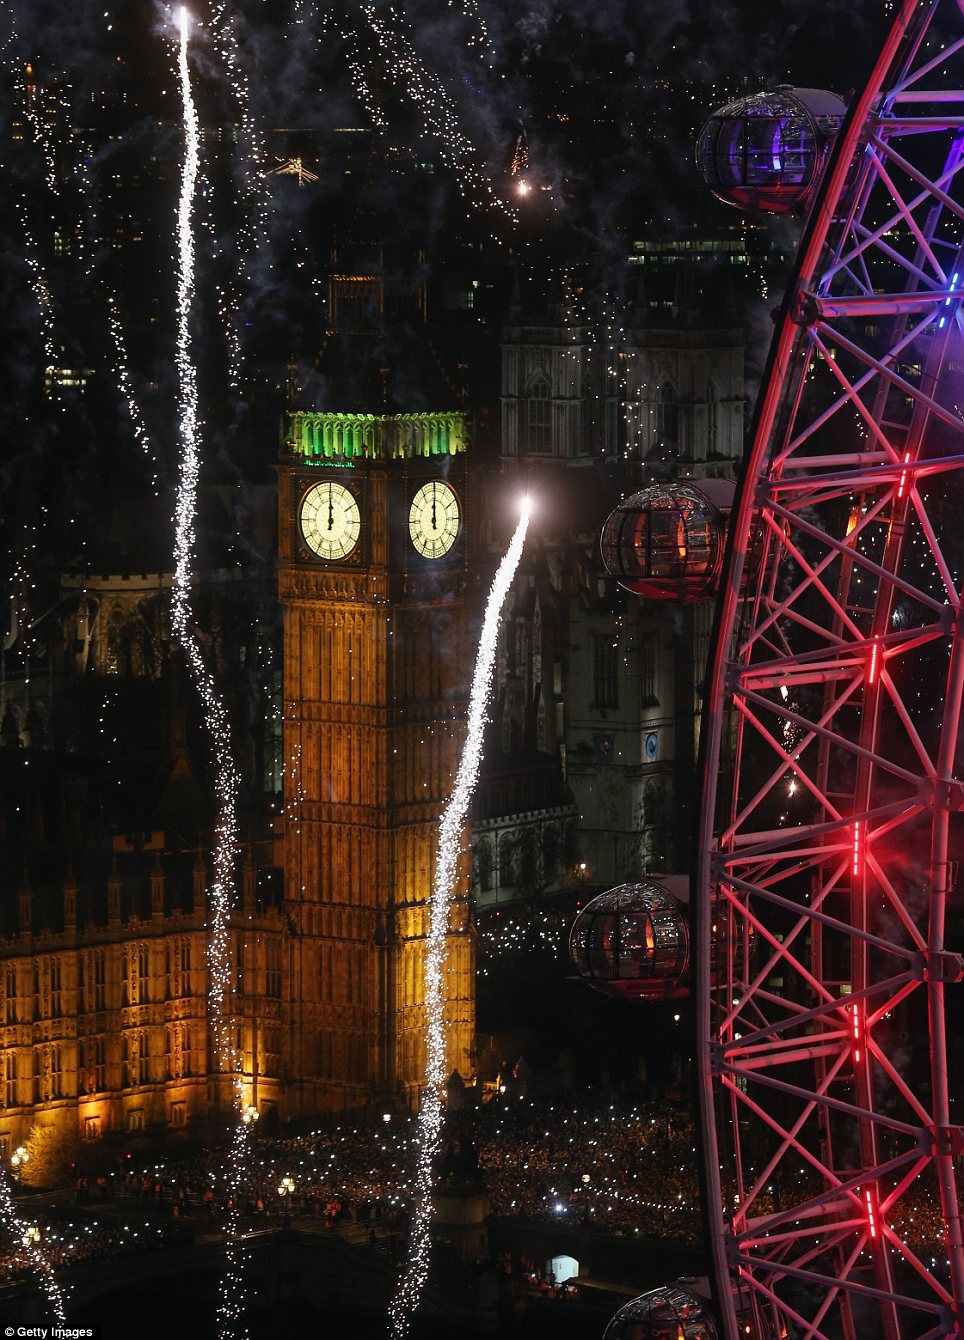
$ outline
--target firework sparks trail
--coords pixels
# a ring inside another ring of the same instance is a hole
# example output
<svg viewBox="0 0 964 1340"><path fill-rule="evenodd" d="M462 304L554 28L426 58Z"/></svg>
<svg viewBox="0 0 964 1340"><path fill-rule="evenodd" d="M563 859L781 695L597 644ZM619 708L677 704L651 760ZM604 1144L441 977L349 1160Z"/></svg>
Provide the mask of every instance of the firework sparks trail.
<svg viewBox="0 0 964 1340"><path fill-rule="evenodd" d="M495 49L483 17L480 12L476 0L462 0L460 5L457 0L448 0L449 9L459 8L465 18L475 23L477 30L477 35L468 37L467 46L471 52L476 47L481 48L476 54L492 69L495 64Z"/></svg>
<svg viewBox="0 0 964 1340"><path fill-rule="evenodd" d="M488 207L498 210L512 223L518 223L518 211L495 193L490 182L476 166L474 147L461 129L455 104L440 82L429 75L415 48L413 41L403 30L398 12L391 8L384 17L370 4L361 4L361 9L375 38L387 59L387 69L393 73L397 89L411 99L421 116L424 130L440 142L444 160L454 172L458 188L465 199L480 208ZM383 124L372 101L371 91L365 79L355 85L376 124ZM350 61L350 67L358 79L359 67Z"/></svg>
<svg viewBox="0 0 964 1340"><path fill-rule="evenodd" d="M16 17L11 8L9 12L11 28L3 49L12 53L4 59L14 84L22 95L19 108L30 131L30 138L42 157L44 183L51 197L60 202L63 197L58 161L63 166L69 158L74 157L72 172L78 184L85 207L89 209L89 185L86 175L86 160L82 143L73 136L55 138L57 124L62 128L69 123L70 112L67 100L56 88L37 89L32 63L20 64L15 53L17 38ZM51 287L39 255L39 245L31 227L26 194L22 188L15 207L24 238L23 255L41 318L41 334L45 357L45 371L56 364L55 311ZM87 230L78 227L73 235L78 247L78 257L87 277L91 277L93 265L93 249L88 243ZM52 118L50 112L55 105L58 118ZM48 391L57 384L51 382Z"/></svg>
<svg viewBox="0 0 964 1340"><path fill-rule="evenodd" d="M470 696L466 737L450 800L441 817L424 970L427 1034L427 1054L424 1091L417 1126L417 1162L414 1196L415 1202L407 1262L389 1309L390 1333L397 1340L405 1335L429 1274L432 1168L440 1143L442 1112L441 1090L446 1079L443 978L450 899L461 851L464 829L482 757L483 735L495 661L501 611L521 555L529 519L529 502L526 498L518 525L494 579L488 597Z"/></svg>
<svg viewBox="0 0 964 1340"><path fill-rule="evenodd" d="M143 453L156 463L151 446L149 435L134 393L124 333L116 295L110 291L107 296L108 322L114 346L118 386L121 397L126 405L134 438ZM154 493L159 494L156 467L153 479Z"/></svg>
<svg viewBox="0 0 964 1340"><path fill-rule="evenodd" d="M45 357L45 370L54 363L54 318L52 297L49 284L38 256L36 244L30 225L25 194L22 188L14 206L21 226L24 242L23 255L29 276L29 280L41 317L41 334ZM28 82L31 66L21 69L18 65L15 50L18 37L16 14L11 5L3 5L10 20L10 29L3 48L6 55L5 63L16 86L23 91L21 109L44 156L46 182L52 191L55 187L52 151L41 119L37 116L33 101L34 94Z"/></svg>
<svg viewBox="0 0 964 1340"><path fill-rule="evenodd" d="M88 280L93 280L97 254L100 249L99 232L95 195L90 180L90 163L93 151L92 146L77 139L73 170L73 175L79 189L83 209L80 220L81 224L78 230L79 259Z"/></svg>
<svg viewBox="0 0 964 1340"><path fill-rule="evenodd" d="M78 188L83 207L80 226L75 231L81 265L88 280L93 278L95 255L98 249L98 226L96 206L89 176L90 147L75 135L71 135L66 144L62 140L55 145L52 123L38 112L37 93L28 82L30 66L23 80L23 110L35 144L39 147L44 163L44 177L48 192L59 201L62 197L57 169L58 152L62 162L72 158L71 172ZM109 291L107 295L108 323L114 345L118 376L118 389L127 406L135 439L146 455L152 455L148 434L133 393L122 324L116 295ZM44 342L48 366L53 362L53 309L49 285L43 275L34 255L34 243L26 218L25 205L21 202L20 215L25 236L26 256L44 323ZM69 123L69 106L61 94L47 94L56 98L63 126ZM17 31L12 27L9 43L13 41Z"/></svg>
<svg viewBox="0 0 964 1340"><path fill-rule="evenodd" d="M30 282L41 316L41 334L45 358L45 370L51 368L55 361L54 328L54 317L53 302L50 287L37 253L36 243L31 230L25 201L22 196L16 201L15 208L22 228L24 246L23 255L28 270Z"/></svg>
<svg viewBox="0 0 964 1340"><path fill-rule="evenodd" d="M238 202L237 275L232 284L218 285L216 292L219 314L228 350L228 375L230 384L236 391L241 373L242 351L238 326L243 294L247 286L249 261L267 232L267 195L264 184L262 167L265 157L263 135L251 111L250 89L246 67L240 56L234 21L227 13L225 3L213 3L211 13L211 33L240 108L240 126L239 143L243 157L242 184Z"/></svg>
<svg viewBox="0 0 964 1340"><path fill-rule="evenodd" d="M597 316L593 314L586 298L580 297L571 272L563 272L561 278L564 300L563 312L566 324L573 328L584 327L586 343L583 352L573 349L574 355L585 358L585 375L593 387L595 400L616 398L624 428L623 438L616 447L626 459L643 454L647 443L647 408L645 400L646 387L639 384L637 353L626 330L626 302L604 288ZM604 403L596 411L601 415L605 414Z"/></svg>
<svg viewBox="0 0 964 1340"><path fill-rule="evenodd" d="M56 160L51 126L45 118L38 115L36 98L31 86L25 80L23 112L31 129L34 141L40 149L43 158L45 182L49 191L55 195L59 194L56 167ZM57 98L63 108L63 98Z"/></svg>
<svg viewBox="0 0 964 1340"><path fill-rule="evenodd" d="M217 763L215 787L217 806L212 882L209 892L207 956L210 980L208 999L215 1054L220 1069L232 1076L237 1119L226 1170L228 1217L225 1234L227 1266L221 1281L218 1309L218 1337L225 1340L237 1334L244 1305L240 1232L241 1185L248 1159L249 1129L243 1118L244 1098L240 1068L231 1036L229 1009L230 964L228 930L238 840L236 806L239 778L233 760L226 708L217 693L192 630L190 595L199 464L198 393L190 330L195 268L193 217L199 170L199 124L191 87L187 55L189 21L186 9L180 11L179 71L185 136L185 154L178 208L177 363L179 407L180 462L175 514L175 564L172 617L176 636L186 656L204 708L204 715Z"/></svg>
<svg viewBox="0 0 964 1340"><path fill-rule="evenodd" d="M34 296L40 316L40 333L44 355L44 372L50 369L55 360L53 299L49 283L38 254L39 249L31 227L25 188L21 185L14 206L23 237L23 258L27 271L28 282ZM10 605L10 629L3 634L6 650L19 638L25 652L29 652L32 640L28 600L32 585L31 574L37 547L37 527L28 534L22 533L18 539L20 553L11 552ZM0 62L5 67L13 86L22 92L21 109L31 126L32 134L37 135L36 119L30 120L32 105L25 72L18 63L16 48L19 38L16 13L10 4L3 4L2 11L9 19L9 31L0 51ZM0 1205L0 1223L6 1223L6 1210ZM47 141L41 145L47 163ZM19 182L20 173L7 174ZM3 1196L9 1198L9 1188L3 1187Z"/></svg>

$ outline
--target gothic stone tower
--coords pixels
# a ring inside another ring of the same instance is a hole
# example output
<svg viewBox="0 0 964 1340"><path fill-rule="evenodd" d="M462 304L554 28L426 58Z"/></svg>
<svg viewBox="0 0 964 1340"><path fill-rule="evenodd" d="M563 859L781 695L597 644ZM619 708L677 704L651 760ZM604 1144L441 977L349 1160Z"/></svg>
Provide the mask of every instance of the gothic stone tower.
<svg viewBox="0 0 964 1340"><path fill-rule="evenodd" d="M291 935L282 1044L289 1119L322 1111L357 1112L382 1104L415 1105L424 1069L423 957L440 815L450 793L463 740L472 657L467 594L470 555L465 427L461 414L372 415L292 412L279 464L279 592L284 615L285 905ZM470 1073L474 1026L474 968L468 909L468 851L452 901L446 974L448 1070Z"/></svg>

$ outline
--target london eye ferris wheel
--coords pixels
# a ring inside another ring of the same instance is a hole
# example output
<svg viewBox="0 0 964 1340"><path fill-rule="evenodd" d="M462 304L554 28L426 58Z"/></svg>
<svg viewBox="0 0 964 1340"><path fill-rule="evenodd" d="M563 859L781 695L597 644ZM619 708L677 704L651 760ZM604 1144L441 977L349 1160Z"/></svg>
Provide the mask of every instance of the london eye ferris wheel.
<svg viewBox="0 0 964 1340"><path fill-rule="evenodd" d="M902 0L865 88L849 105L823 90L779 88L721 108L704 127L696 152L704 177L720 197L747 210L805 213L804 237L776 329L736 498L692 480L651 487L618 505L600 540L605 566L627 588L654 598L697 599L719 591L703 712L701 823L692 899L694 943L689 979L695 1002L705 1191L718 1316L727 1337L925 1340L964 1335L964 890L959 869L964 850L964 405L964 3L960 0ZM570 941L578 970L602 989L649 1000L679 991L688 965L686 921L669 892L650 882L613 889L583 909ZM698 1296L673 1286L639 1298L616 1313L606 1339L668 1335L708 1340L716 1327Z"/></svg>
<svg viewBox="0 0 964 1340"><path fill-rule="evenodd" d="M780 315L729 531L704 711L702 826L694 898L697 910L693 981L710 1229L719 1307L728 1336L936 1338L964 1333L964 1052L964 884L964 738L964 337L960 295L964 277L964 6L951 0L904 0L867 84L842 119L809 90L763 95L717 113L700 138L700 165L715 190L737 203L777 210L806 202L807 220L793 280Z"/></svg>

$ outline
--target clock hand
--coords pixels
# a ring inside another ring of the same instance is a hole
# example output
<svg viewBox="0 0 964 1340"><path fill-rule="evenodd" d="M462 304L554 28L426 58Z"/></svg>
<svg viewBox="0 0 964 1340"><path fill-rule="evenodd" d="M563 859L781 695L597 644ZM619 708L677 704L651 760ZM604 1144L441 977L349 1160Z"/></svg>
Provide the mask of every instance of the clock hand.
<svg viewBox="0 0 964 1340"><path fill-rule="evenodd" d="M436 511L436 493L433 487L432 498L432 529L437 530Z"/></svg>
<svg viewBox="0 0 964 1340"><path fill-rule="evenodd" d="M328 528L330 532L333 528L333 513L332 490L331 484L329 485L328 502Z"/></svg>

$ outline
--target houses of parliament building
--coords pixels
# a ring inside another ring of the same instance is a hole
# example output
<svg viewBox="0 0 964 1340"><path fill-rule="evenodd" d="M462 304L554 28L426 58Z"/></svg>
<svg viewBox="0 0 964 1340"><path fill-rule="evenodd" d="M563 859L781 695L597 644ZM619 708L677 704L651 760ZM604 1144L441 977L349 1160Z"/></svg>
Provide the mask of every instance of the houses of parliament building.
<svg viewBox="0 0 964 1340"><path fill-rule="evenodd" d="M206 654L239 717L243 775L265 777L282 753L284 782L272 814L242 794L242 841L230 929L230 1011L247 1103L271 1124L322 1114L408 1109L417 1102L424 1070L422 961L439 819L457 769L471 672L470 591L472 491L464 414L290 413L276 467L278 485L246 492L246 529L276 530L257 508L277 499L275 591L229 562L207 569L195 599L204 616ZM2 841L16 897L5 902L0 951L3 990L0 1149L15 1150L38 1123L87 1140L118 1132L200 1129L232 1109L232 1078L215 1064L209 1026L206 897L212 815L189 745L204 735L169 641L169 575L63 575L50 610L30 627L15 606L4 656L35 671L4 680ZM468 1077L473 1066L474 982L466 855L452 894L446 972L448 1066ZM84 731L101 741L97 768L80 759ZM150 722L165 722L163 747L148 738ZM231 529L216 497L212 530ZM273 621L281 665L265 652ZM124 500L112 514L123 549Z"/></svg>

